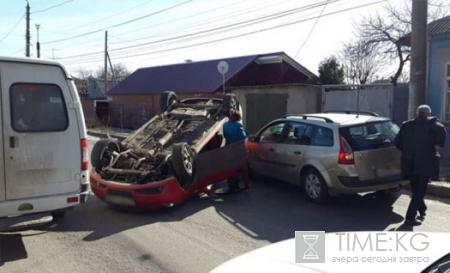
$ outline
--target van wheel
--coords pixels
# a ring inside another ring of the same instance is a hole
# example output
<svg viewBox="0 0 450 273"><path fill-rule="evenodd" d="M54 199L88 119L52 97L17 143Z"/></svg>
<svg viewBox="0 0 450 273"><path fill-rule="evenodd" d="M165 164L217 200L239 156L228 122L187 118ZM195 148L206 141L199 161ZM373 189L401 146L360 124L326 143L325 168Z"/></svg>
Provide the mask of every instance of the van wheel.
<svg viewBox="0 0 450 273"><path fill-rule="evenodd" d="M320 173L315 169L311 168L304 173L302 177L302 184L304 192L309 200L315 203L322 204L328 202L329 198L328 189L324 179Z"/></svg>
<svg viewBox="0 0 450 273"><path fill-rule="evenodd" d="M108 139L104 139L96 142L92 150L91 155L91 163L92 165L98 173L101 173L104 167L108 166L110 164L113 152L120 152L120 148L118 143L115 141Z"/></svg>
<svg viewBox="0 0 450 273"><path fill-rule="evenodd" d="M187 143L182 143L174 145L172 153L172 163L174 171L180 183L183 188L187 188L192 182L194 177L195 167L195 153Z"/></svg>
<svg viewBox="0 0 450 273"><path fill-rule="evenodd" d="M66 211L60 211L52 213L53 221L59 221L64 219L66 214Z"/></svg>
<svg viewBox="0 0 450 273"><path fill-rule="evenodd" d="M177 97L175 92L171 91L164 91L160 98L160 111L163 112L167 111L170 107L178 101Z"/></svg>
<svg viewBox="0 0 450 273"><path fill-rule="evenodd" d="M222 114L228 117L230 117L235 111L239 110L239 103L235 95L233 94L227 94L224 98L222 102Z"/></svg>

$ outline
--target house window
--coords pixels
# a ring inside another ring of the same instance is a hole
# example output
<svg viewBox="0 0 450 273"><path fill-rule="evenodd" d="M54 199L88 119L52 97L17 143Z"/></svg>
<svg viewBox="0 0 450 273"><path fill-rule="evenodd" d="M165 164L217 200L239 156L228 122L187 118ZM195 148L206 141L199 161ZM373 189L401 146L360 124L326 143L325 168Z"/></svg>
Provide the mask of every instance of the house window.
<svg viewBox="0 0 450 273"><path fill-rule="evenodd" d="M147 107L146 103L140 103L140 120L144 122L147 121Z"/></svg>
<svg viewBox="0 0 450 273"><path fill-rule="evenodd" d="M120 119L121 123L124 119L124 104L122 103L118 103L119 121Z"/></svg>
<svg viewBox="0 0 450 273"><path fill-rule="evenodd" d="M445 104L445 119L446 121L450 121L450 64L449 62L446 66L446 85Z"/></svg>

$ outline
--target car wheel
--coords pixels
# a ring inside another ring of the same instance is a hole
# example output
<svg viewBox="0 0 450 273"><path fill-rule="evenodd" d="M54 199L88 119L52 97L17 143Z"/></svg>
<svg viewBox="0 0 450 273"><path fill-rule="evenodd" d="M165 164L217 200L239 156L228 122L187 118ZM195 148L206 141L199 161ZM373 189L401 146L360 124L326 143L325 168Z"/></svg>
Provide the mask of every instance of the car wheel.
<svg viewBox="0 0 450 273"><path fill-rule="evenodd" d="M66 212L67 211L60 211L52 213L53 221L57 221L55 222L61 221L65 218Z"/></svg>
<svg viewBox="0 0 450 273"><path fill-rule="evenodd" d="M311 168L304 173L302 179L302 185L305 193L309 200L315 203L325 203L329 200L328 189L323 177L317 170Z"/></svg>
<svg viewBox="0 0 450 273"><path fill-rule="evenodd" d="M114 152L120 152L120 148L119 144L115 141L108 139L103 139L105 140L101 140L97 141L92 150L91 155L91 163L92 165L98 173L101 173L104 167L108 166L110 163L113 151Z"/></svg>
<svg viewBox="0 0 450 273"><path fill-rule="evenodd" d="M222 103L222 114L228 117L230 117L232 113L238 110L239 110L239 103L235 95L231 94L227 94L223 100Z"/></svg>
<svg viewBox="0 0 450 273"><path fill-rule="evenodd" d="M163 112L167 111L170 107L178 101L176 94L172 91L164 91L160 98L160 111Z"/></svg>
<svg viewBox="0 0 450 273"><path fill-rule="evenodd" d="M172 163L174 171L182 187L185 188L189 186L193 180L194 176L195 168L195 153L187 143L183 143L174 145L172 153Z"/></svg>

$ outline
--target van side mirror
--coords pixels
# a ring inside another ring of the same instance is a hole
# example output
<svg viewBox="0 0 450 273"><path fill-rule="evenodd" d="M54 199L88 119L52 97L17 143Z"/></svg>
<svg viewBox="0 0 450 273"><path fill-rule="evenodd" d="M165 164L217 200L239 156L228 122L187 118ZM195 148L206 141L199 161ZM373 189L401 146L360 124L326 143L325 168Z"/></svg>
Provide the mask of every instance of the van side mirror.
<svg viewBox="0 0 450 273"><path fill-rule="evenodd" d="M259 137L255 136L256 135L252 135L248 137L248 140L251 142L258 142L259 141Z"/></svg>

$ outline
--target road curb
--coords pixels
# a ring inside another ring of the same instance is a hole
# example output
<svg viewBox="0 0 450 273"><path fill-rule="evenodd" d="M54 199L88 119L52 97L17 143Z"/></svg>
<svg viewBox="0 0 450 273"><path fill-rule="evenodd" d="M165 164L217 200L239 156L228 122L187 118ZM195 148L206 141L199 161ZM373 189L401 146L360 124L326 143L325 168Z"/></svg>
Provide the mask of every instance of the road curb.
<svg viewBox="0 0 450 273"><path fill-rule="evenodd" d="M450 200L450 183L448 182L432 182L428 184L427 191L427 195L429 195L442 198L449 198ZM410 184L408 182L408 184L404 186L404 189L411 190Z"/></svg>

